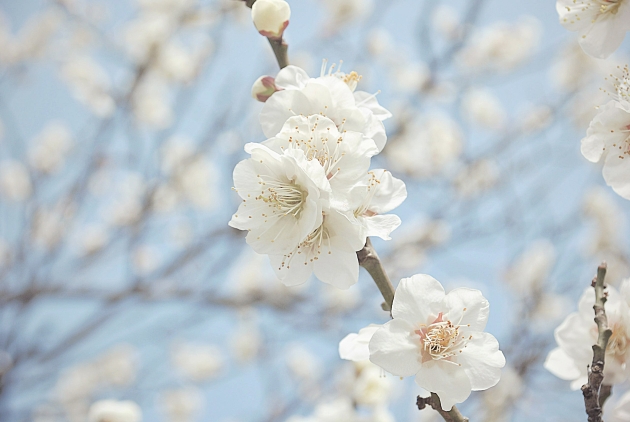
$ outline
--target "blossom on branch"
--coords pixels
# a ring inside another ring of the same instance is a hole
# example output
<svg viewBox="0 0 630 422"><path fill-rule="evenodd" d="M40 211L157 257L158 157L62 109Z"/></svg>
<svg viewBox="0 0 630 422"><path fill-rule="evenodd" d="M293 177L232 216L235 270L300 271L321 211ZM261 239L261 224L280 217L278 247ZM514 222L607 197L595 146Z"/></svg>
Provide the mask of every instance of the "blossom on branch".
<svg viewBox="0 0 630 422"><path fill-rule="evenodd" d="M588 368L593 359L592 345L597 344L598 334L598 328L593 319L593 306L595 302L595 293L593 288L588 287L584 292L579 302L578 311L569 315L555 331L555 337L558 347L552 350L548 355L544 365L546 369L556 376L564 380L571 381L571 389L578 389L587 382ZM607 286L607 300L605 306L608 325L613 332L606 349L603 384L608 385L623 383L630 375L630 322L630 280L625 280L622 284L619 292L611 286Z"/></svg>
<svg viewBox="0 0 630 422"><path fill-rule="evenodd" d="M488 318L489 304L480 291L466 288L458 288L446 294L441 284L429 275L420 274L401 280L395 294L392 309L393 319L374 331L368 344L370 361L396 376L415 376L416 383L421 387L439 395L443 410L450 410L455 403L461 403L474 391L485 390L497 384L500 378L501 369L505 364L505 359L496 339L491 334L483 332ZM365 356L364 343L375 327L371 326L360 331L358 335L346 337L340 345L340 354L351 360Z"/></svg>
<svg viewBox="0 0 630 422"><path fill-rule="evenodd" d="M288 25L291 12L289 5L285 0L257 0L252 6L252 19L257 30L262 35L272 39L281 39L284 31Z"/></svg>

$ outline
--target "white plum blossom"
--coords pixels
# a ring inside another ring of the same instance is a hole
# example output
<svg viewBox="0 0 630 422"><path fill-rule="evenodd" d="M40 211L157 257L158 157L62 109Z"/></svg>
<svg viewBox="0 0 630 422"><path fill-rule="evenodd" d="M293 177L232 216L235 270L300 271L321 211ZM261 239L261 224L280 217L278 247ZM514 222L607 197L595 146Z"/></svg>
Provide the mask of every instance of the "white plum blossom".
<svg viewBox="0 0 630 422"><path fill-rule="evenodd" d="M229 223L232 227L242 230L248 230L247 241L256 252L266 254L288 254L323 224L322 208L328 206L330 185L322 167L318 160L308 160L302 149L288 148L279 154L260 144L249 143L245 147L246 152L251 153L251 158L238 163L234 170L235 189L243 201Z"/></svg>
<svg viewBox="0 0 630 422"><path fill-rule="evenodd" d="M326 73L325 62L319 78L310 78L304 70L295 66L287 66L279 72L275 79L276 87L281 90L272 95L266 102L260 114L260 121L264 133L269 139L281 131L286 121L292 116L301 115L307 116L318 115L328 118L334 122L341 132L347 130L361 133L375 142L380 152L386 143L386 135L382 121L392 116L390 112L379 105L374 95L361 91L355 91L357 84L361 77L355 71L348 74L338 72L332 72L334 66Z"/></svg>
<svg viewBox="0 0 630 422"><path fill-rule="evenodd" d="M491 334L483 332L488 318L489 304L480 291L467 288L458 288L446 294L441 284L431 276L420 274L402 280L396 289L392 309L392 320L386 323L375 332L369 342L369 360L395 376L415 376L416 383L426 390L438 394L443 410L450 410L454 404L465 401L472 391L485 390L497 384L500 378L501 369L506 363L497 341Z"/></svg>
<svg viewBox="0 0 630 422"><path fill-rule="evenodd" d="M464 95L462 99L462 106L463 112L469 120L483 128L491 130L499 130L503 128L507 119L506 113L499 99L488 89L479 87L469 89Z"/></svg>
<svg viewBox="0 0 630 422"><path fill-rule="evenodd" d="M202 392L195 388L189 387L175 390L167 390L160 394L160 403L162 410L168 421L177 422L194 422L204 404L204 398Z"/></svg>
<svg viewBox="0 0 630 422"><path fill-rule="evenodd" d="M630 199L630 102L629 91L630 83L628 71L626 66L623 83L618 86L619 101L613 100L601 107L599 112L592 121L587 131L587 136L581 140L581 152L586 159L592 162L604 161L602 173L605 181L616 193L626 199Z"/></svg>
<svg viewBox="0 0 630 422"><path fill-rule="evenodd" d="M70 149L72 144L72 136L66 125L60 122L50 122L33 140L33 145L28 152L28 157L30 165L34 168L43 173L52 173L58 171L65 161L65 156Z"/></svg>
<svg viewBox="0 0 630 422"><path fill-rule="evenodd" d="M398 216L391 214L384 214L397 207L407 198L406 186L401 180L394 177L385 169L376 169L367 173L366 184L357 184L351 193L353 202L354 216L364 229L364 237L377 236L389 241L391 232L399 226L401 221Z"/></svg>
<svg viewBox="0 0 630 422"><path fill-rule="evenodd" d="M513 290L519 294L524 295L539 292L548 279L555 263L556 256L556 252L552 243L546 239L542 239L534 242L513 262L506 272L504 278Z"/></svg>
<svg viewBox="0 0 630 422"><path fill-rule="evenodd" d="M588 368L593 358L592 345L597 343L598 331L594 318L593 307L595 303L595 293L593 287L587 287L579 302L578 311L570 314L555 331L555 337L558 347L549 352L544 365L546 369L556 376L564 380L571 381L571 389L578 389L587 382ZM612 332L606 351L603 384L612 385L624 382L630 374L630 368L628 364L630 357L630 280L625 280L622 284L619 292L613 287L608 284L607 291L608 295L605 306L608 324Z"/></svg>
<svg viewBox="0 0 630 422"><path fill-rule="evenodd" d="M560 24L569 30L578 32L580 45L587 54L596 58L608 58L621 44L626 34L630 29L630 2L626 0L557 0L556 9L559 15Z"/></svg>
<svg viewBox="0 0 630 422"><path fill-rule="evenodd" d="M215 346L208 345L184 343L175 346L172 353L172 360L175 367L183 374L190 379L196 381L203 381L217 377L220 373L224 366L224 359L220 349Z"/></svg>
<svg viewBox="0 0 630 422"><path fill-rule="evenodd" d="M96 402L90 407L88 417L88 422L142 422L142 413L140 407L135 402L129 401L102 400L97 402Z"/></svg>
<svg viewBox="0 0 630 422"><path fill-rule="evenodd" d="M33 189L29 172L24 164L15 160L7 160L3 161L0 161L0 194L11 201L20 202L29 198Z"/></svg>
<svg viewBox="0 0 630 422"><path fill-rule="evenodd" d="M283 33L289 23L291 12L289 4L284 0L257 0L252 6L252 19L257 29L261 35L273 39L278 39L282 38Z"/></svg>
<svg viewBox="0 0 630 422"><path fill-rule="evenodd" d="M342 359L358 362L368 360L370 359L369 343L375 332L383 326L376 324L371 324L368 326L363 328L357 333L353 333L349 334L340 341L339 346L339 354Z"/></svg>

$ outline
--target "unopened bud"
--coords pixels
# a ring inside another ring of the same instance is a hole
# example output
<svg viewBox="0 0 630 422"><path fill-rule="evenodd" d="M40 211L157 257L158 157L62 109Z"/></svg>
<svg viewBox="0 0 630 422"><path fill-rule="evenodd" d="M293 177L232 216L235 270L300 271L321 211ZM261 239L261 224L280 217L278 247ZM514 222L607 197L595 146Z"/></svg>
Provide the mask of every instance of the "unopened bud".
<svg viewBox="0 0 630 422"><path fill-rule="evenodd" d="M270 76L262 76L253 83L251 94L253 98L261 102L266 102L271 96L275 92L279 90L275 84L275 79Z"/></svg>
<svg viewBox="0 0 630 422"><path fill-rule="evenodd" d="M280 39L284 31L288 25L291 12L289 5L285 0L257 0L252 7L252 18L255 26L260 34L272 39Z"/></svg>

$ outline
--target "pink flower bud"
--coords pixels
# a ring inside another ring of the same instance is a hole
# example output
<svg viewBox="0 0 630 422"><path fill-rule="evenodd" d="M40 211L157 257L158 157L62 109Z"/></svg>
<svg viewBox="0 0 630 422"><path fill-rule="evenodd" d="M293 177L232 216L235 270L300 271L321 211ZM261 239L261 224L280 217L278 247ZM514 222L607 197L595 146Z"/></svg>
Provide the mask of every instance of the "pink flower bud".
<svg viewBox="0 0 630 422"><path fill-rule="evenodd" d="M266 102L271 96L274 92L279 91L275 84L275 79L270 76L262 76L253 83L251 94L253 98L261 102Z"/></svg>

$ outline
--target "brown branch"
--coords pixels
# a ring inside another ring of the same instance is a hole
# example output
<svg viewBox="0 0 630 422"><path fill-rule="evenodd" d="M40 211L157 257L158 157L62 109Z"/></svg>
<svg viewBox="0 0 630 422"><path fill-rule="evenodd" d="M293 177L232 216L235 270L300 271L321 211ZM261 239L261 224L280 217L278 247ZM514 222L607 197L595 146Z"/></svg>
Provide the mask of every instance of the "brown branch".
<svg viewBox="0 0 630 422"><path fill-rule="evenodd" d="M467 422L470 420L468 418L463 416L459 410L455 407L454 405L450 411L446 411L442 409L440 400L437 394L431 393L430 397L425 398L418 396L416 404L419 410L423 410L427 405L431 407L439 413L446 422Z"/></svg>
<svg viewBox="0 0 630 422"><path fill-rule="evenodd" d="M357 255L360 265L367 270L375 282L385 300L381 307L387 311L391 311L395 290L387 274L386 273L378 255L373 247L369 238L368 237L366 243L363 249L357 252Z"/></svg>
<svg viewBox="0 0 630 422"><path fill-rule="evenodd" d="M610 393L610 389L602 386L604 375L605 352L610 338L612 334L612 330L608 327L608 323L604 305L607 300L604 281L606 272L606 263L599 264L596 278L593 279L592 286L595 290L595 303L593 307L595 314L595 320L598 330L598 339L596 344L592 346L593 352L593 357L592 364L589 370L587 384L583 385L581 389L583 393L588 422L602 422L602 404Z"/></svg>

